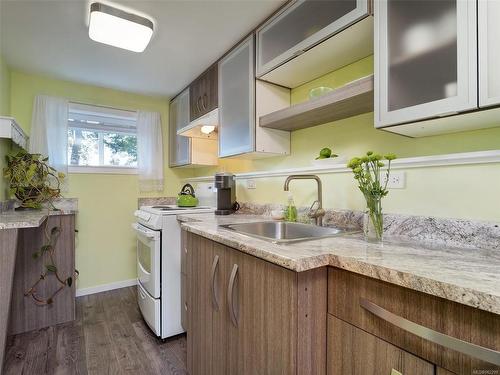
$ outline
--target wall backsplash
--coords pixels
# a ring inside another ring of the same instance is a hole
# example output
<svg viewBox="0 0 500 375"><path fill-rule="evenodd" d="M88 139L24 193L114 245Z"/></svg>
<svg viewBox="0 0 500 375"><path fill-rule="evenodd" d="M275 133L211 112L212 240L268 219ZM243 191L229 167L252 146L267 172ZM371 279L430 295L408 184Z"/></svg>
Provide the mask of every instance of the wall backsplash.
<svg viewBox="0 0 500 375"><path fill-rule="evenodd" d="M385 214L384 219L384 237L386 242L399 242L417 243L428 247L467 248L471 249L500 250L500 221L494 222L439 218L427 216L405 215ZM323 226L334 226L344 229L362 231L363 225L364 211L326 209L326 213L323 220ZM269 204L258 204L247 202L241 202L240 214L253 214L271 216L272 210L284 209L285 205L273 203ZM298 207L299 221L304 222L311 222L307 217L308 207Z"/></svg>

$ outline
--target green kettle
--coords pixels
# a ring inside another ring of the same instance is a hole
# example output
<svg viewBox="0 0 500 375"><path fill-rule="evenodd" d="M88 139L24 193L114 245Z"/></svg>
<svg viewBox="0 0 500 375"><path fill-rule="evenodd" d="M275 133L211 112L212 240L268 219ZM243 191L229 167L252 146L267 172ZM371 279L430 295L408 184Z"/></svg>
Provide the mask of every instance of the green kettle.
<svg viewBox="0 0 500 375"><path fill-rule="evenodd" d="M180 207L193 207L197 206L199 202L197 198L195 196L194 189L191 184L187 184L182 187L182 188L177 198L177 206Z"/></svg>

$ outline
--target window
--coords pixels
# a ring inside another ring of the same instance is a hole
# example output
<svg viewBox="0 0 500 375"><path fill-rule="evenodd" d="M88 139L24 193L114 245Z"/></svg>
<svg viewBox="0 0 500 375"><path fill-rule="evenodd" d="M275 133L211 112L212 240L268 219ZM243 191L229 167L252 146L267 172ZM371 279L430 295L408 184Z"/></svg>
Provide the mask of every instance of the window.
<svg viewBox="0 0 500 375"><path fill-rule="evenodd" d="M90 171L95 172L104 171L108 172L113 171L135 170L137 166L137 140L136 117L135 112L102 107L70 103L68 123L68 163L72 171Z"/></svg>

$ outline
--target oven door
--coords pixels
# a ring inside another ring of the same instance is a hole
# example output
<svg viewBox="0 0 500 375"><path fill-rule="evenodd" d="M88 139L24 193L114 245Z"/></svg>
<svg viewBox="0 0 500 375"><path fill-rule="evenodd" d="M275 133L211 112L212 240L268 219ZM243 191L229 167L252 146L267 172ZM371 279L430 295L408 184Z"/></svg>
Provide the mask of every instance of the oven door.
<svg viewBox="0 0 500 375"><path fill-rule="evenodd" d="M137 237L137 265L138 281L149 294L154 298L160 298L160 274L161 270L160 263L161 241L161 232L150 229L135 222L132 226L135 229Z"/></svg>

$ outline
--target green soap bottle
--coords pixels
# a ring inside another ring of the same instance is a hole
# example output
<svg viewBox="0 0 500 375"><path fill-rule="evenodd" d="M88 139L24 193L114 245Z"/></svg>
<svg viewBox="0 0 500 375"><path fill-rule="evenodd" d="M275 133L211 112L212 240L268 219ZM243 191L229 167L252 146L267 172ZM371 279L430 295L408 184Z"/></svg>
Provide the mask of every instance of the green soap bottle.
<svg viewBox="0 0 500 375"><path fill-rule="evenodd" d="M285 217L286 221L292 222L296 222L297 220L297 209L296 209L292 194L290 192L288 195L288 206L287 208Z"/></svg>

